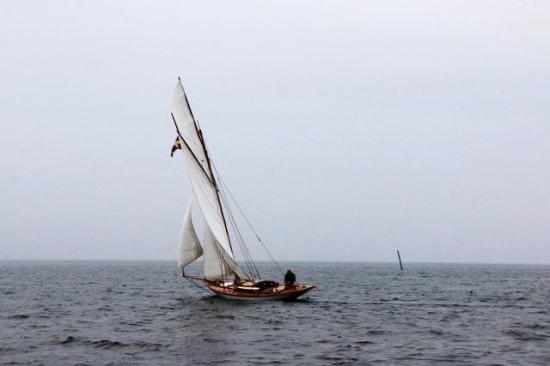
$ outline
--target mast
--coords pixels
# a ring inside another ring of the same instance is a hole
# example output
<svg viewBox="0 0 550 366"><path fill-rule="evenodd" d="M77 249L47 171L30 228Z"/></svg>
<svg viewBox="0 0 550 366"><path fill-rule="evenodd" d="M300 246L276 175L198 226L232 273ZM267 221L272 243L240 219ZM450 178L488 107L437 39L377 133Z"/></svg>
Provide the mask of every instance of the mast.
<svg viewBox="0 0 550 366"><path fill-rule="evenodd" d="M181 82L181 78L178 76L178 80L183 92L187 106L191 114L191 115L195 129L200 141L207 161L207 165L210 173L210 177L215 189L218 205L221 214L228 240L230 249L232 254L234 255L230 236L227 224L220 197L218 185L214 174L211 166L211 162L201 129L198 126L187 97L185 91Z"/></svg>

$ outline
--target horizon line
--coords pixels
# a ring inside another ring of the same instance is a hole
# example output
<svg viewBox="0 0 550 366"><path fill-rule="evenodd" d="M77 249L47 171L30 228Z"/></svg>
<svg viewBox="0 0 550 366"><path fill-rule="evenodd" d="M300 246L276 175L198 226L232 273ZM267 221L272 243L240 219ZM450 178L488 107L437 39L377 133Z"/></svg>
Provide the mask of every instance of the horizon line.
<svg viewBox="0 0 550 366"><path fill-rule="evenodd" d="M0 262L69 262L170 262L177 263L177 259L94 259L70 258L66 259L60 258L38 258L33 259L25 258L1 258ZM481 262L471 261L473 262L459 261L455 262L449 261L407 261L408 264L449 264L453 265L460 264L491 265L550 265L550 262L487 262L479 261ZM398 261L353 260L278 260L279 263L340 263L363 264L398 264ZM271 263L272 261L268 259L261 260L256 260L257 263Z"/></svg>

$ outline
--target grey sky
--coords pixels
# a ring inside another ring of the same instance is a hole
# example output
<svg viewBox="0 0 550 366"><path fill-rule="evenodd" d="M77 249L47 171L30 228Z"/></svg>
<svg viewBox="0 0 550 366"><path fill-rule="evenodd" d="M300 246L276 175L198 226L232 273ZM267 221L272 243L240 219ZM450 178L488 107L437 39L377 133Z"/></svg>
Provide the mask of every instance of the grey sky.
<svg viewBox="0 0 550 366"><path fill-rule="evenodd" d="M278 259L393 261L398 247L407 261L486 262L550 262L550 4L540 1L398 1L310 1L204 2L75 1L57 2L3 1L0 10L0 258L175 259L181 221L190 190L181 155L171 160L169 152L175 133L168 113L177 75L181 76L220 172ZM266 257L253 246L260 259Z"/></svg>

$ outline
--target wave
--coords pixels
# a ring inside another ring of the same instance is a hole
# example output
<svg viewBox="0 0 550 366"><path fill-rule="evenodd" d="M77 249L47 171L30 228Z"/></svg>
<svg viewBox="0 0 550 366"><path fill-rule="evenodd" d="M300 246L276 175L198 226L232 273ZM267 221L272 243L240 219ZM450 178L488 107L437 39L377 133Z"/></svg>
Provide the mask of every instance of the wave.
<svg viewBox="0 0 550 366"><path fill-rule="evenodd" d="M504 331L504 335L505 334L512 337L517 340L526 342L531 341L544 341L549 339L550 335L541 334L514 329L512 329Z"/></svg>
<svg viewBox="0 0 550 366"><path fill-rule="evenodd" d="M126 348L135 347L143 350L152 351L157 351L161 349L163 345L156 343L151 343L143 341L138 341L131 343L124 343L119 341L115 341L106 339L96 340L86 340L76 337L72 336L68 336L63 340L57 342L58 344L65 345L75 344L93 346L94 348L105 349L111 349Z"/></svg>

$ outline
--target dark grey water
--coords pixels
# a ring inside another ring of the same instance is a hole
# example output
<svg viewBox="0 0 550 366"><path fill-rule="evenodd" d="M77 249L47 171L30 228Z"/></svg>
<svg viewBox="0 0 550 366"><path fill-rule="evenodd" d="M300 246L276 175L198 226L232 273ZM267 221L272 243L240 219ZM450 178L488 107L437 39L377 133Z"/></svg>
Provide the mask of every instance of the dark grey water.
<svg viewBox="0 0 550 366"><path fill-rule="evenodd" d="M134 262L0 262L0 363L61 365L90 364L221 365L261 365L284 364L296 365L397 364L502 364L519 365L550 364L550 266L446 265L408 264L404 273L398 273L396 264L292 264L300 279L319 285L303 301L246 303L209 297L177 276L174 263ZM274 272L265 263L263 272Z"/></svg>

